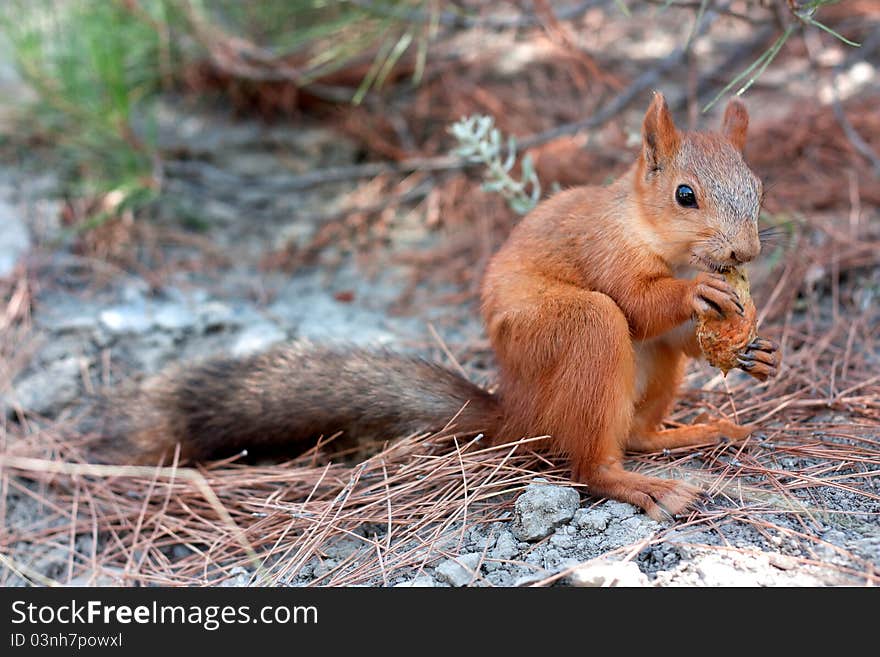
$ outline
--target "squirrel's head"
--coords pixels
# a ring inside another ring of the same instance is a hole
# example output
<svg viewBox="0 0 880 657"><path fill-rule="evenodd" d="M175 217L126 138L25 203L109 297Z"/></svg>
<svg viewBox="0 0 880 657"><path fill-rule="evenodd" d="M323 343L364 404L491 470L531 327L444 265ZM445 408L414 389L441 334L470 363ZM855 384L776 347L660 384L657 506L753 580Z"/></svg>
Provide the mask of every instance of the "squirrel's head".
<svg viewBox="0 0 880 657"><path fill-rule="evenodd" d="M644 119L642 152L636 170L636 195L642 215L654 228L660 237L658 242L668 263L675 265L693 264L706 269L718 270L750 261L758 255L761 249L757 224L762 193L761 181L753 174L742 157L748 124L748 113L742 101L732 99L726 107L720 132L714 133L698 133L677 131L663 95L656 92Z"/></svg>

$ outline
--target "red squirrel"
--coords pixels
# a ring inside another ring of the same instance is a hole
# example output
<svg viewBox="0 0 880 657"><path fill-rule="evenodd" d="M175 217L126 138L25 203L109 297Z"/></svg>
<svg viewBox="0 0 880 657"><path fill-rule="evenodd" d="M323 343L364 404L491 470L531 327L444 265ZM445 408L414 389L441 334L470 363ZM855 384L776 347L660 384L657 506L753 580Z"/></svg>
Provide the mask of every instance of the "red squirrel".
<svg viewBox="0 0 880 657"><path fill-rule="evenodd" d="M688 357L700 357L693 319L709 312L720 318L742 314L742 303L720 272L756 258L761 248L757 226L762 187L742 157L748 123L746 107L737 99L728 103L719 133L679 132L661 93L656 93L644 118L642 150L629 170L607 187L573 187L544 200L519 223L487 267L481 289L482 315L499 368L498 392L492 395L449 369L417 358L382 351L292 343L243 359L224 358L168 369L137 389L114 399L103 414L99 457L116 461L152 463L169 458L177 444L184 459L201 460L249 449L295 447L341 431L353 436L390 437L443 428L455 417L455 431L482 432L498 443L547 434L550 449L570 460L572 479L586 484L590 493L636 504L657 520L685 512L701 494L692 484L633 473L623 468L626 450L649 452L746 437L752 429L723 419L672 429L661 429L663 419L673 405ZM745 347L738 361L742 369L761 381L776 375L780 360L779 347L769 339L758 337Z"/></svg>

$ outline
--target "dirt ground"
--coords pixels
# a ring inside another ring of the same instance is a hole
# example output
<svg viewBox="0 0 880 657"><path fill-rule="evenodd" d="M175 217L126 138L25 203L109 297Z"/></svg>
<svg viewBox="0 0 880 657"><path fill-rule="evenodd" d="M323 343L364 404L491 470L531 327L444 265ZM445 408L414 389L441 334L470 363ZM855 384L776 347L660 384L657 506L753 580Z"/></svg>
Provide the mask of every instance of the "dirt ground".
<svg viewBox="0 0 880 657"><path fill-rule="evenodd" d="M168 364L220 354L245 355L294 338L389 346L463 368L474 381L491 387L495 368L477 312L476 289L487 259L518 219L497 196L480 190L477 171L416 171L299 187L302 174L363 163L445 155L451 145L443 127L466 113L493 113L504 131L524 137L593 115L681 41L689 26L645 8L626 21L590 11L575 25L602 56L599 76L550 35L471 29L454 46L476 54L429 77L420 88L389 94L362 107L254 117L207 94L203 99L167 93L159 111L162 151L181 155L166 168L165 196L148 217L121 216L85 235L68 230L72 207L43 148L8 138L0 159L0 394L4 410L0 433L0 583L83 585L655 586L849 585L876 584L880 562L880 167L852 142L847 124L875 154L880 151L879 15L868 7L859 19L834 23L865 42L859 52L820 32L787 46L745 97L752 115L747 158L768 186L764 221L782 226L750 271L763 332L781 343L786 357L778 379L764 384L693 362L671 422L685 422L705 411L760 425L746 442L632 457L638 470L702 483L714 499L688 517L663 525L626 504L598 499L569 482L563 464L546 459L530 438L497 449L482 444L479 436L396 436L356 457L324 446L286 462L250 464L239 458L190 468L92 467L82 457L88 440L71 429L93 395L156 372ZM624 169L637 150L640 121L652 88L664 90L681 124L704 128L718 122L719 108L701 116L688 89L710 97L734 71L748 64L759 49L735 58L743 22L723 17L695 43L693 60L667 71L600 127L536 147L533 153L544 188L605 182ZM0 83L11 98L25 93L11 66L0 61ZM0 125L13 129L12 113L0 112Z"/></svg>

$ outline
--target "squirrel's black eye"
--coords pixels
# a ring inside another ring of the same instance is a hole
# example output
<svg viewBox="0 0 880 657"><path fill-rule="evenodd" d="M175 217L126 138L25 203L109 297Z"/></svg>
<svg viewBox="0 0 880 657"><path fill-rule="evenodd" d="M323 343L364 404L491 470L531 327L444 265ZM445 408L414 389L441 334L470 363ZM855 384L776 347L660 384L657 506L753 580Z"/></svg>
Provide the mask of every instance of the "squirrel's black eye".
<svg viewBox="0 0 880 657"><path fill-rule="evenodd" d="M676 200L679 205L689 208L696 208L698 207L695 193L691 187L687 185L679 185L676 190L675 195Z"/></svg>

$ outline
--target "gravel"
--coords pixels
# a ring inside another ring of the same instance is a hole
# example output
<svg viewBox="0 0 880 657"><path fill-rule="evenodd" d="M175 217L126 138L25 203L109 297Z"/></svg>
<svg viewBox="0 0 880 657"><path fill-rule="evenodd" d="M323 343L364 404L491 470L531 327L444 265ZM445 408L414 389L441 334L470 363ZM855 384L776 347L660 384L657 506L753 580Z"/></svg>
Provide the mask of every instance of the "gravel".
<svg viewBox="0 0 880 657"><path fill-rule="evenodd" d="M644 587L649 585L649 581L646 575L642 573L637 564L631 561L625 562L620 562L605 560L600 560L577 567L568 577L568 584L579 587Z"/></svg>
<svg viewBox="0 0 880 657"><path fill-rule="evenodd" d="M0 196L0 249L0 278L8 276L12 273L17 263L31 249L31 241L29 232L21 211L14 205Z"/></svg>
<svg viewBox="0 0 880 657"><path fill-rule="evenodd" d="M529 485L525 492L517 498L515 505L515 517L512 529L513 536L522 541L536 541L548 536L557 526L570 520L578 508L580 497L577 491L571 487L554 486L539 482Z"/></svg>
<svg viewBox="0 0 880 657"><path fill-rule="evenodd" d="M27 376L19 380L11 392L3 395L2 400L7 414L12 414L18 407L43 416L51 415L75 401L80 396L81 360L75 357L66 357L34 370Z"/></svg>
<svg viewBox="0 0 880 657"><path fill-rule="evenodd" d="M445 582L454 587L459 587L464 586L472 582L477 575L477 571L482 555L478 553L461 554L453 559L448 559L440 563L436 568L437 578Z"/></svg>

